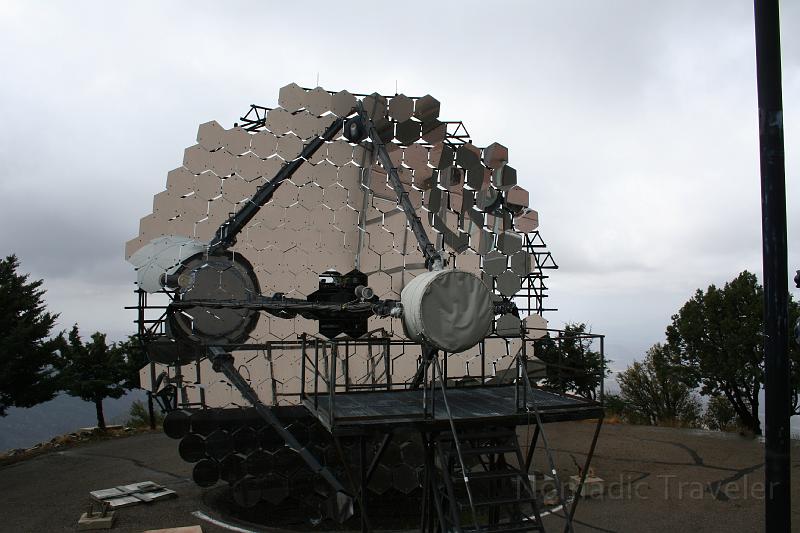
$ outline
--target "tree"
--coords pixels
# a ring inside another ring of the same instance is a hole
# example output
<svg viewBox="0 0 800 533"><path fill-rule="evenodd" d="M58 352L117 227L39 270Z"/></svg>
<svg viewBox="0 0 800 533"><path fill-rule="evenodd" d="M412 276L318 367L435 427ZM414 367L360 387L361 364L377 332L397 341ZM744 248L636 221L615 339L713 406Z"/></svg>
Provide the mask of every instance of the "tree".
<svg viewBox="0 0 800 533"><path fill-rule="evenodd" d="M150 362L140 337L137 335L131 335L127 340L119 343L118 348L123 355L126 363L126 377L123 383L125 389L130 390L137 388L141 388L140 370ZM156 425L160 422L154 408L152 391L147 390L147 409L149 424L151 429L155 429Z"/></svg>
<svg viewBox="0 0 800 533"><path fill-rule="evenodd" d="M129 418L126 423L128 426L135 427L144 427L150 425L150 415L146 406L140 400L135 400L131 405L129 413ZM155 417L156 426L162 424L164 416L159 412Z"/></svg>
<svg viewBox="0 0 800 533"><path fill-rule="evenodd" d="M754 274L744 271L720 289L711 284L705 292L698 289L693 297L672 318L672 323L667 329L668 342L684 366L683 379L689 387L700 386L702 395L722 395L728 400L743 426L757 435L761 435L761 425L758 417L759 395L764 380L763 323L763 290ZM793 342L790 347L792 383L795 387L793 406L797 414L798 394L800 386L800 350ZM796 319L800 310L789 294L790 319Z"/></svg>
<svg viewBox="0 0 800 533"><path fill-rule="evenodd" d="M736 414L727 398L721 395L712 395L708 403L703 419L703 423L708 429L720 431L729 431L736 425L737 419Z"/></svg>
<svg viewBox="0 0 800 533"><path fill-rule="evenodd" d="M56 392L56 380L51 366L56 343L48 338L58 315L47 312L43 299L45 292L41 287L43 280L29 282L27 274L23 275L16 273L20 263L14 254L0 261L0 416L5 416L8 406L29 407L53 398Z"/></svg>
<svg viewBox="0 0 800 533"><path fill-rule="evenodd" d="M604 397L604 405L607 418L608 417L628 418L628 411L626 402L618 393L606 393Z"/></svg>
<svg viewBox="0 0 800 533"><path fill-rule="evenodd" d="M695 425L698 421L700 414L700 403L689 387L683 382L675 364L675 358L668 345L656 344L647 351L643 362L636 361L617 377L620 388L620 396L625 406L623 411L632 422L640 421L652 425L670 424Z"/></svg>
<svg viewBox="0 0 800 533"><path fill-rule="evenodd" d="M136 388L141 388L140 374L140 370L150 362L142 343L137 335L131 335L127 340L119 342L116 347L124 358L126 369L126 375L123 382L124 388L128 390Z"/></svg>
<svg viewBox="0 0 800 533"><path fill-rule="evenodd" d="M76 324L70 332L67 340L61 339L60 359L58 364L60 371L61 388L70 395L79 397L85 401L93 402L96 408L97 424L100 429L106 429L102 403L105 398L118 398L125 394L127 380L130 376L128 366L121 350L117 345L108 346L105 334L97 332L92 335L90 341L84 344L81 338Z"/></svg>
<svg viewBox="0 0 800 533"><path fill-rule="evenodd" d="M550 337L549 334L538 341L535 354L539 358L547 365L545 383L547 387L560 392L571 392L592 400L596 399L596 392L602 381L609 373L605 366L602 354L592 349L594 339L588 336L587 327L585 323L571 323L565 325L564 331L557 337Z"/></svg>
<svg viewBox="0 0 800 533"><path fill-rule="evenodd" d="M793 335L790 330L790 342L789 346L790 366L790 381L792 389L792 409L793 415L800 415L800 335L796 331ZM790 293L789 298L789 324L790 328L794 328L796 323L800 328L800 303L796 302Z"/></svg>

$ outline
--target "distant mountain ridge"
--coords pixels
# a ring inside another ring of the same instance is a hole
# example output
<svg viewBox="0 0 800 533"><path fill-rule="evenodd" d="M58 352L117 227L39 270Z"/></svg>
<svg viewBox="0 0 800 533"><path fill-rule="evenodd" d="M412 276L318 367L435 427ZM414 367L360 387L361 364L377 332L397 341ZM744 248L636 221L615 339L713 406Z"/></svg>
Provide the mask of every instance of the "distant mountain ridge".
<svg viewBox="0 0 800 533"><path fill-rule="evenodd" d="M92 427L97 425L95 407L93 403L83 401L78 398L62 394L50 401L31 408L9 408L6 417L0 417L0 453L14 448L28 448L40 442L48 441L56 436L72 432L82 427ZM103 402L106 424L121 423L127 420L131 404L136 400L143 400L147 398L144 391L134 391L118 399L107 399Z"/></svg>

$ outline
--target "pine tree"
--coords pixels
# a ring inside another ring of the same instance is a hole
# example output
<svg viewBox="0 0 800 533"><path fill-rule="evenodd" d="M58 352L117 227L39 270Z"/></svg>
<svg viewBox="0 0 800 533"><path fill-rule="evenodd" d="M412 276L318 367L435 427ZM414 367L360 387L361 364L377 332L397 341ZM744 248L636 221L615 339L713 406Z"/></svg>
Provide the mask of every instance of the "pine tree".
<svg viewBox="0 0 800 533"><path fill-rule="evenodd" d="M0 416L5 416L8 406L29 407L52 399L56 392L57 384L52 367L56 342L48 338L58 315L47 312L43 298L42 280L28 282L28 276L16 273L20 263L14 254L0 261Z"/></svg>
<svg viewBox="0 0 800 533"><path fill-rule="evenodd" d="M129 368L121 349L115 345L109 346L106 341L106 335L98 332L92 334L90 342L84 343L81 338L76 324L70 332L66 341L62 338L61 355L59 363L61 388L69 394L95 404L98 428L105 429L105 421L102 402L106 398L119 398L125 394L126 382L129 378Z"/></svg>

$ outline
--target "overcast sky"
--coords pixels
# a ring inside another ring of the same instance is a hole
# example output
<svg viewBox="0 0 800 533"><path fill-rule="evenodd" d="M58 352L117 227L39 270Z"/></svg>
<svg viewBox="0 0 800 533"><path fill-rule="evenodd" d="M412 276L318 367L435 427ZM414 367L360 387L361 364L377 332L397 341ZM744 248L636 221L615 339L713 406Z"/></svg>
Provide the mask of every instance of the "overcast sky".
<svg viewBox="0 0 800 533"><path fill-rule="evenodd" d="M510 161L540 214L541 231L561 268L550 279L551 325L582 320L607 337L607 353L620 369L662 337L671 315L700 287L724 283L745 268L761 274L760 210L754 41L751 2L350 2L130 2L127 9L114 2L0 3L0 162L0 254L17 253L25 271L45 280L49 309L61 313L59 328L78 322L85 334L99 329L115 340L133 332L133 313L122 308L133 303L134 273L123 257L124 242L137 234L139 218L151 211L153 195L164 188L167 171L181 164L183 149L195 143L197 124L214 119L229 128L252 102L275 107L279 88L289 82L335 90L432 95L441 100L443 119L464 121L476 145L498 141L510 148ZM800 128L800 31L800 10L795 2L784 2L782 16L790 271L800 268L798 180Z"/></svg>

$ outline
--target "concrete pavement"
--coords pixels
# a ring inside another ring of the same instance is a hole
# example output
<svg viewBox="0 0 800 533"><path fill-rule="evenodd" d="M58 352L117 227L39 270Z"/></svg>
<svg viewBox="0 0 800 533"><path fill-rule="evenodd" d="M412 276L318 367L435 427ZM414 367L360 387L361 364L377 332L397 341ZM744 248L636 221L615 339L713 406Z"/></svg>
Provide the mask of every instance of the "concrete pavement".
<svg viewBox="0 0 800 533"><path fill-rule="evenodd" d="M577 532L763 531L763 446L759 441L729 434L638 426L606 425L601 433L593 466L597 475L606 481L603 497L581 500L577 513ZM247 530L268 531L264 528L232 520L216 504L222 489L200 489L191 480L191 466L178 458L177 442L153 432L120 439L92 443L44 454L0 469L0 532L50 532L75 531L77 520L89 502L88 491L150 479L178 492L179 498L119 510L114 533L140 532L149 529L200 524L207 533L230 531L200 520L191 513L199 511L212 518L225 521ZM562 478L575 473L574 460L582 464L594 427L591 423L548 424L546 431ZM793 453L794 529L800 532L800 443L795 442ZM560 531L561 520L554 513L544 519L549 531ZM545 455L537 450L534 467L546 471ZM520 435L526 435L526 428L520 428Z"/></svg>

